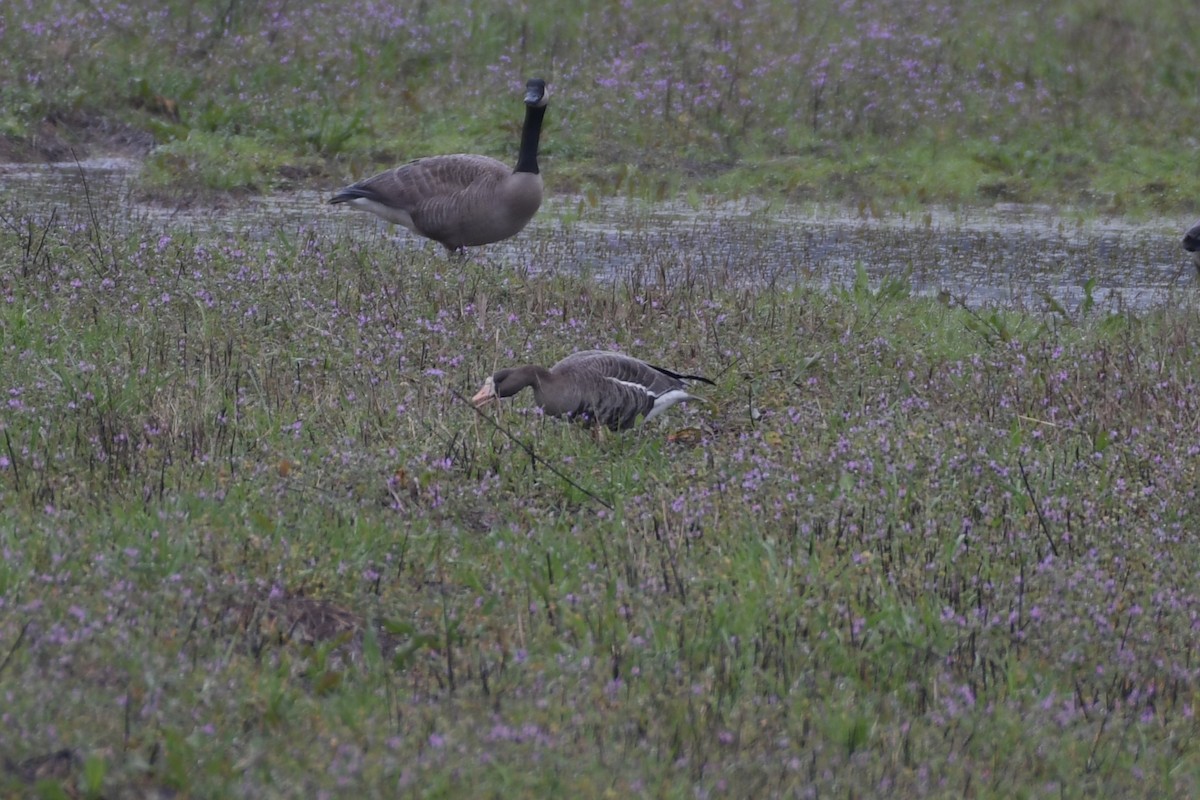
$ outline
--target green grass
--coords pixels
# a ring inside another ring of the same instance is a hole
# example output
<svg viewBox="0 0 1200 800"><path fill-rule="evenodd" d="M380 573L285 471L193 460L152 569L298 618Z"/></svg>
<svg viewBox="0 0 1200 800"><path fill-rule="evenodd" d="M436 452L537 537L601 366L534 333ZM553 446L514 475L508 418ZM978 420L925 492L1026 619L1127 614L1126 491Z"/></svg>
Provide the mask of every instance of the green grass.
<svg viewBox="0 0 1200 800"><path fill-rule="evenodd" d="M1107 213L1192 213L1199 199L1185 176L1195 159L1196 40L1175 0L1123 1L1102 7L1080 0L921 6L886 0L854 4L755 2L738 9L700 0L684 0L665 13L652 4L619 10L604 2L577 3L570 12L515 8L496 0L475 0L460 9L305 1L277 9L247 2L140 4L15 3L0 10L0 156L15 160L111 150L152 151L143 189L151 193L270 191L300 183L325 188L417 156L464 151L514 158L520 114L517 87L533 73L551 81L552 103L543 137L544 173L552 191L619 192L618 171L638 176L643 196L696 192L907 207L916 203L1052 202Z"/></svg>
<svg viewBox="0 0 1200 800"><path fill-rule="evenodd" d="M904 279L870 282L864 269L844 288L744 287L735 274L699 274L664 285L654 271L672 255L647 245L632 273L612 283L579 275L554 251L540 251L538 276L480 258L460 264L409 246L316 229L259 238L118 224L116 206L63 207L54 223L19 205L6 215L0 336L6 366L0 474L0 673L3 791L16 795L118 797L170 790L189 796L744 796L823 794L931 796L1191 796L1197 789L1193 620L1200 594L1190 533L1197 525L1197 313L1190 303L1120 314L1087 303L1045 314L913 297ZM704 403L671 410L665 424L594 441L584 430L532 413L526 396L494 413L500 430L462 402L498 364L553 361L573 349L612 345L716 380Z"/></svg>
<svg viewBox="0 0 1200 800"><path fill-rule="evenodd" d="M280 185L283 168L303 163L303 159L251 138L214 133L192 132L186 139L173 142L157 148L147 162L141 179L143 187L152 192L194 193L197 187L220 192L261 192Z"/></svg>

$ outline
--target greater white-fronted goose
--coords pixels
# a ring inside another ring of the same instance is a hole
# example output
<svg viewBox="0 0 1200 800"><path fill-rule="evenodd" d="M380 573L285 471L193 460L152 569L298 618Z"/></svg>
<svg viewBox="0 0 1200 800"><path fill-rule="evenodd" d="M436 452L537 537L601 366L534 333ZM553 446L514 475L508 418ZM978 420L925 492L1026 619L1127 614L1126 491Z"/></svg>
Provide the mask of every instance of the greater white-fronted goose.
<svg viewBox="0 0 1200 800"><path fill-rule="evenodd" d="M1198 273L1200 273L1200 219L1185 233L1182 243L1185 250L1191 253L1193 261Z"/></svg>
<svg viewBox="0 0 1200 800"><path fill-rule="evenodd" d="M341 189L328 202L332 204L346 203L440 243L453 253L465 247L488 244L514 236L523 229L539 208L544 192L537 160L540 133L548 99L545 80L532 79L527 82L525 97L526 112L518 160L515 169L487 156L464 154L425 157L373 176Z"/></svg>
<svg viewBox="0 0 1200 800"><path fill-rule="evenodd" d="M564 358L550 368L528 365L499 370L489 377L472 401L478 408L495 399L510 397L528 387L532 387L536 403L549 416L564 416L593 424L602 424L615 431L632 427L640 417L648 422L678 402L700 398L687 392L685 381L693 380L713 384L711 380L700 376L680 374L616 352L590 350L577 352Z"/></svg>

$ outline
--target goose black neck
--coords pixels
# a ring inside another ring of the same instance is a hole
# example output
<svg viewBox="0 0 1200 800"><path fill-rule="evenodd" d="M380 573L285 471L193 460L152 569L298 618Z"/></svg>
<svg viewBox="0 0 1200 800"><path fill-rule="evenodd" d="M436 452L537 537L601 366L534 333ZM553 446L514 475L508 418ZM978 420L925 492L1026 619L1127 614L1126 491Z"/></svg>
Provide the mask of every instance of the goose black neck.
<svg viewBox="0 0 1200 800"><path fill-rule="evenodd" d="M546 106L527 106L519 154L515 172L522 172L535 174L539 173L537 158L540 135L543 118L546 110Z"/></svg>

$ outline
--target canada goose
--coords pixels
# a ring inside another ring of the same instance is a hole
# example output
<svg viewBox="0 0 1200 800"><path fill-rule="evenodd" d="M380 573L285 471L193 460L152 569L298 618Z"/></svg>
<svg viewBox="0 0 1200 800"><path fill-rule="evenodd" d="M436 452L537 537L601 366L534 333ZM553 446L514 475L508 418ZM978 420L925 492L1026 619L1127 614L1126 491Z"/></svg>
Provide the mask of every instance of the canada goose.
<svg viewBox="0 0 1200 800"><path fill-rule="evenodd" d="M1192 254L1193 262L1199 274L1200 272L1200 219L1187 231L1182 241L1183 248Z"/></svg>
<svg viewBox="0 0 1200 800"><path fill-rule="evenodd" d="M545 80L532 79L527 82L525 97L526 111L518 160L515 169L487 156L463 154L426 157L378 174L341 189L329 200L330 204L347 203L440 243L453 253L465 247L492 243L514 236L523 229L539 208L544 191L537 161L539 137L548 99Z"/></svg>
<svg viewBox="0 0 1200 800"><path fill-rule="evenodd" d="M527 387L532 387L536 403L549 416L566 416L588 422L602 424L615 431L632 427L639 416L647 422L678 402L700 398L686 392L684 381L695 380L713 384L711 380L700 376L679 374L616 352L591 350L577 352L564 358L549 369L539 366L529 365L499 370L489 377L472 401L477 408L499 398L511 397Z"/></svg>

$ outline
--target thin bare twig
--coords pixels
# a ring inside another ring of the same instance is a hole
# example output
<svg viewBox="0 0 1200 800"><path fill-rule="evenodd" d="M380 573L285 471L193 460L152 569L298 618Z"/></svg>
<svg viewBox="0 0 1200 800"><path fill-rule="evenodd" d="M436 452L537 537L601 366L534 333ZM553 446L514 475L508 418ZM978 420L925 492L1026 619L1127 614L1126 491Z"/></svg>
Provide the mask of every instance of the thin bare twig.
<svg viewBox="0 0 1200 800"><path fill-rule="evenodd" d="M13 448L7 429L3 429L4 439L9 456L9 460L13 470L14 476L14 483L17 490L21 490L21 478L18 461Z"/></svg>
<svg viewBox="0 0 1200 800"><path fill-rule="evenodd" d="M78 157L72 147L71 154L75 162L84 192L84 196L91 223L88 232L89 243L92 245L94 263L93 270L102 277L110 268L105 257L99 217L92 196L86 173ZM111 266L115 267L115 263Z"/></svg>
<svg viewBox="0 0 1200 800"><path fill-rule="evenodd" d="M31 623L30 621L26 621L21 627L16 640L13 644L6 656L3 662L0 662L0 673L2 673L11 661L15 653L23 641L27 630Z"/></svg>
<svg viewBox="0 0 1200 800"><path fill-rule="evenodd" d="M449 388L451 394L474 410L476 414L486 421L529 455L531 460L541 465L570 485L595 501L610 511L614 510L613 506L598 495L584 487L568 476L544 459L536 454L533 448L521 441L513 434L491 416L482 411L455 389Z"/></svg>
<svg viewBox="0 0 1200 800"><path fill-rule="evenodd" d="M1028 495L1030 498L1036 513L1041 528L1047 540L1053 555L1057 557L1059 553L1048 527L1047 523L1041 511L1034 492L1032 488L1022 461L1018 458L1018 464L1021 476Z"/></svg>

